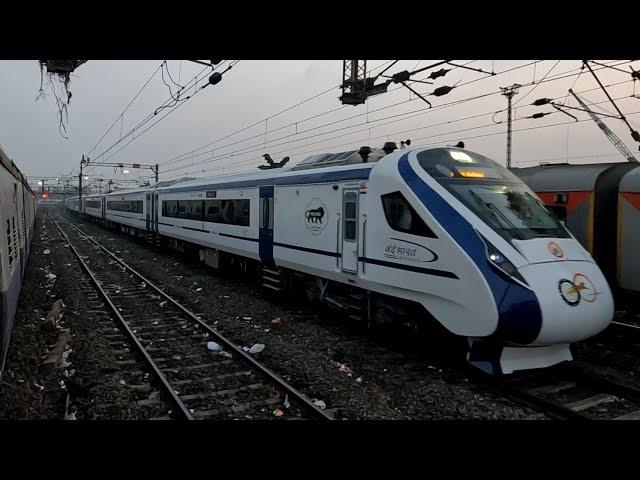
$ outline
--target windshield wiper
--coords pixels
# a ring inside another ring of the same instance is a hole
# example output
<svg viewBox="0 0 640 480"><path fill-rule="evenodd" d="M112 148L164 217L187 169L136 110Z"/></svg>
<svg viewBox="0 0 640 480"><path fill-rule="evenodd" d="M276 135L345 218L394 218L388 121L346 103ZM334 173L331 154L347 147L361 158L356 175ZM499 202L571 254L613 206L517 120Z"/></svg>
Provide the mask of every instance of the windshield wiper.
<svg viewBox="0 0 640 480"><path fill-rule="evenodd" d="M486 203L487 207L493 210L495 215L500 217L503 221L512 231L516 232L518 237L522 240L528 239L519 229L502 213L499 208L492 203Z"/></svg>
<svg viewBox="0 0 640 480"><path fill-rule="evenodd" d="M502 223L507 225L507 228L516 233L518 237L522 240L526 239L515 225L496 207L493 203L485 202L472 190L468 190L474 199L479 205L484 206L487 211L498 221L498 224ZM504 226L501 228L505 229Z"/></svg>

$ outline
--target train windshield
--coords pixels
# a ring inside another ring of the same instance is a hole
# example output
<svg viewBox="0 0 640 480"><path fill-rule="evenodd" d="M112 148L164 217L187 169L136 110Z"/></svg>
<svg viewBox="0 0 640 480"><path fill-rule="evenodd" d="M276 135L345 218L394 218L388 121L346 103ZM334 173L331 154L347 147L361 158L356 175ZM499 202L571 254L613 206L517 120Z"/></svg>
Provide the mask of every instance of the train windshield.
<svg viewBox="0 0 640 480"><path fill-rule="evenodd" d="M508 240L515 239L523 240L542 237L569 238L569 233L553 214L538 200L530 189L517 177L505 168L484 156L456 148L439 148L418 153L419 164L437 181L497 232Z"/></svg>

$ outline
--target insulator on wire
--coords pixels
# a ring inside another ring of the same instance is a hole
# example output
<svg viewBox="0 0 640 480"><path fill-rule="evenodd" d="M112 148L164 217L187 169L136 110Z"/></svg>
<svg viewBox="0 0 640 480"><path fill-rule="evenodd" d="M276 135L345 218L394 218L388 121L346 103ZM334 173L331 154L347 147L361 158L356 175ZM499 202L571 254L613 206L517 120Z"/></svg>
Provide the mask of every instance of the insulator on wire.
<svg viewBox="0 0 640 480"><path fill-rule="evenodd" d="M394 83L400 83L405 82L409 80L411 74L407 70L396 73L392 77L392 79Z"/></svg>
<svg viewBox="0 0 640 480"><path fill-rule="evenodd" d="M222 76L221 73L217 72L214 72L209 78L209 83L213 85L217 84L218 83L222 80Z"/></svg>
<svg viewBox="0 0 640 480"><path fill-rule="evenodd" d="M541 118L549 113L539 112L541 113L536 113L532 115L529 117L528 118L536 119Z"/></svg>
<svg viewBox="0 0 640 480"><path fill-rule="evenodd" d="M442 86L437 88L431 93L431 95L436 96L442 96L447 94L456 87L448 86Z"/></svg>
<svg viewBox="0 0 640 480"><path fill-rule="evenodd" d="M637 131L633 130L632 132L631 130L631 135L634 140L638 142L640 142L640 133Z"/></svg>
<svg viewBox="0 0 640 480"><path fill-rule="evenodd" d="M539 106L540 106L548 104L553 100L549 98L541 98L536 100L530 105Z"/></svg>
<svg viewBox="0 0 640 480"><path fill-rule="evenodd" d="M432 72L431 73L428 78L432 79L436 79L440 77L444 77L451 69L446 69L442 68L442 69Z"/></svg>

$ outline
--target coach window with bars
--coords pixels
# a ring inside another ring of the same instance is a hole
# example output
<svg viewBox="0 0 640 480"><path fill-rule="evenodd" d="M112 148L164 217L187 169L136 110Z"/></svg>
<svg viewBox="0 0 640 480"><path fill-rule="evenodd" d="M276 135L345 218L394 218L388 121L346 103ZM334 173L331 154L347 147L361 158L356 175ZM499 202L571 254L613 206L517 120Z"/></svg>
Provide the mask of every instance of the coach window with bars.
<svg viewBox="0 0 640 480"><path fill-rule="evenodd" d="M163 217L180 218L213 223L225 224L243 226L249 226L250 214L250 200L246 199L230 199L226 200L216 199L214 200L168 200L162 202L162 213Z"/></svg>
<svg viewBox="0 0 640 480"><path fill-rule="evenodd" d="M10 267L13 264L14 260L14 256L13 241L12 236L11 223L9 219L7 219L7 228L6 232L7 234L8 256L8 263Z"/></svg>
<svg viewBox="0 0 640 480"><path fill-rule="evenodd" d="M143 213L143 200L135 200L131 201L107 201L107 210L126 212L133 213ZM87 204L84 205L87 206Z"/></svg>
<svg viewBox="0 0 640 480"><path fill-rule="evenodd" d="M403 195L399 191L381 196L382 200L385 217L390 227L397 231L414 235L433 238L437 238L433 231L427 226Z"/></svg>

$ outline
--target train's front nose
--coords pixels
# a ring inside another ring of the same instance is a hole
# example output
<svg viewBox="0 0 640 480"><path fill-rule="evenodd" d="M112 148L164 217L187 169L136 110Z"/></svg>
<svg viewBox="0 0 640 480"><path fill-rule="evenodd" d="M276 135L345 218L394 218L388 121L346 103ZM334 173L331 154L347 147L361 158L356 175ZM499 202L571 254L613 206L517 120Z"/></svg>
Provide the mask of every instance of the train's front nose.
<svg viewBox="0 0 640 480"><path fill-rule="evenodd" d="M570 343L586 339L597 334L608 326L614 315L614 306L612 294L605 278L597 265L587 261L560 261L530 264L518 269L536 294L542 311L542 328L533 345L546 345L560 343Z"/></svg>

